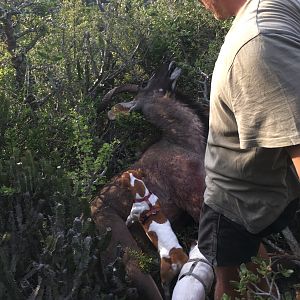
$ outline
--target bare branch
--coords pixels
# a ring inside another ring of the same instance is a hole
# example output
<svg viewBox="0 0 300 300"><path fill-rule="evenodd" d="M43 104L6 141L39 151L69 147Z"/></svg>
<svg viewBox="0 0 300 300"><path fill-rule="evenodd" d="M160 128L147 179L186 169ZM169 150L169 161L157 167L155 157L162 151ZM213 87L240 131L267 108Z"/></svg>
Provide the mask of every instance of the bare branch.
<svg viewBox="0 0 300 300"><path fill-rule="evenodd" d="M62 86L57 86L57 87L44 97L41 99L36 99L36 97L34 95L30 94L27 96L24 102L27 103L28 103L32 110L36 110L38 108L42 106L53 96L58 92L61 90Z"/></svg>
<svg viewBox="0 0 300 300"><path fill-rule="evenodd" d="M104 5L105 4L109 3L109 1L103 0L98 0L96 1L98 6L98 7L101 12L105 12Z"/></svg>
<svg viewBox="0 0 300 300"><path fill-rule="evenodd" d="M285 254L285 251L281 248L279 247L274 243L268 239L266 238L264 238L263 241L264 243L270 246L279 253L281 254Z"/></svg>
<svg viewBox="0 0 300 300"><path fill-rule="evenodd" d="M294 255L300 257L300 249L299 244L291 231L287 226L286 228L282 230L282 233L286 240L288 244Z"/></svg>
<svg viewBox="0 0 300 300"><path fill-rule="evenodd" d="M6 41L7 49L11 55L14 55L14 52L17 47L17 43L15 34L12 21L12 14L7 12L3 15L2 20L2 21L4 28L4 32L6 36Z"/></svg>
<svg viewBox="0 0 300 300"><path fill-rule="evenodd" d="M104 79L103 81L110 80L114 78L119 74L126 68L128 64L132 63L132 61L134 57L140 46L141 42L141 40L137 45L129 58L123 64L123 65L118 68L120 69L118 69L112 73L107 75Z"/></svg>
<svg viewBox="0 0 300 300"><path fill-rule="evenodd" d="M90 39L90 34L87 30L87 32L85 32L85 36L86 46L87 49L86 49L90 57L92 68L92 72L93 70L94 75L99 74L99 70L98 72L97 68L93 53Z"/></svg>
<svg viewBox="0 0 300 300"><path fill-rule="evenodd" d="M210 80L210 76L205 73L200 69L199 68L200 77L199 84L200 82L200 87L202 95L203 98L205 102L209 102L209 89L210 89L209 85Z"/></svg>
<svg viewBox="0 0 300 300"><path fill-rule="evenodd" d="M97 93L95 93L95 91L97 87L105 82L115 78L125 70L129 64L132 64L133 60L133 59L141 44L141 40L137 45L128 59L117 69L113 72L108 74L104 77L103 76L103 71L104 67L102 64L101 69L101 70L98 77L91 88L88 89L89 96L93 96L93 98L97 97ZM108 53L109 53L106 48L105 53L104 61L105 60L106 61L108 57Z"/></svg>
<svg viewBox="0 0 300 300"><path fill-rule="evenodd" d="M32 6L34 3L32 2L25 2L21 3L21 5L19 7L19 9L24 9L24 8Z"/></svg>
<svg viewBox="0 0 300 300"><path fill-rule="evenodd" d="M26 53L30 51L36 44L39 40L44 34L43 30L42 32L41 30L40 32L36 34L35 38L25 47L24 48L24 52Z"/></svg>
<svg viewBox="0 0 300 300"><path fill-rule="evenodd" d="M22 32L15 35L16 39L18 39L30 33L37 32L37 29L35 28L32 28L28 29Z"/></svg>

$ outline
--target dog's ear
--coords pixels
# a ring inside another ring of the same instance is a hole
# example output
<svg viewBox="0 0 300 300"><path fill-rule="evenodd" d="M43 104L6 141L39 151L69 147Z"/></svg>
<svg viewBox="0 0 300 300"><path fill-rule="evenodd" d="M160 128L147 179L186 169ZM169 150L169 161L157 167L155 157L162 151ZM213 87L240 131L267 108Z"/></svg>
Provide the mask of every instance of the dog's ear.
<svg viewBox="0 0 300 300"><path fill-rule="evenodd" d="M140 168L139 167L136 171L137 175L137 178L142 179L144 176L145 178L145 174L144 171Z"/></svg>
<svg viewBox="0 0 300 300"><path fill-rule="evenodd" d="M130 186L130 176L128 172L124 172L119 179L119 182L122 187L124 187L129 188Z"/></svg>
<svg viewBox="0 0 300 300"><path fill-rule="evenodd" d="M164 285L171 282L171 281L175 275L172 269L172 264L171 259L166 257L162 257L160 263L160 275L162 284Z"/></svg>
<svg viewBox="0 0 300 300"><path fill-rule="evenodd" d="M141 168L137 168L139 169L132 169L125 171L129 174L131 174L136 178L140 180L141 180L144 175L144 174Z"/></svg>

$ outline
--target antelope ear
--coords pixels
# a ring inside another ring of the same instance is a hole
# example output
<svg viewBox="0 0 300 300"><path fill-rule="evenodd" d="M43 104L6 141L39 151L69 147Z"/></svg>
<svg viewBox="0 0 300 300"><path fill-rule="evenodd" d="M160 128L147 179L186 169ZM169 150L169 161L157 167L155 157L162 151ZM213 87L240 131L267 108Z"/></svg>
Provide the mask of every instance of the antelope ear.
<svg viewBox="0 0 300 300"><path fill-rule="evenodd" d="M174 93L176 87L176 83L181 73L181 69L180 68L176 66L175 62L172 61L171 63L167 63L163 64L151 78L148 82L147 86L142 90L147 91L153 92L155 90L161 92L168 91L172 93Z"/></svg>
<svg viewBox="0 0 300 300"><path fill-rule="evenodd" d="M174 92L176 87L176 84L178 79L181 74L181 69L177 67L176 66L175 62L171 62L169 65L168 69L171 83L171 92Z"/></svg>

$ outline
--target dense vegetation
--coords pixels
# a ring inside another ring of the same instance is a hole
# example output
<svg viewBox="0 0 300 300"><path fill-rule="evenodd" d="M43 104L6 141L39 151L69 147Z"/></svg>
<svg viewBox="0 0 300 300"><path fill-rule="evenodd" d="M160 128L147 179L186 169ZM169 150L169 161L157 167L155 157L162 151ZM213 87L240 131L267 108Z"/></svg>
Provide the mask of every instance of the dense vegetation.
<svg viewBox="0 0 300 300"><path fill-rule="evenodd" d="M198 89L201 70L210 73L225 31L224 24L215 22L195 1L166 1L114 0L110 2L69 0L3 0L0 6L0 299L99 299L105 295L110 300L114 294L124 298L129 290L124 276L113 274L112 267L102 268L99 258L109 236L97 236L89 216L89 201L95 192L115 174L132 162L155 135L153 128L139 115L124 118L112 123L107 120L106 109L101 103L102 96L114 86L124 83L135 83L142 84L162 61L173 59L184 69L185 77L181 80L182 89L197 98L201 96ZM123 269L116 260L114 268Z"/></svg>
<svg viewBox="0 0 300 300"><path fill-rule="evenodd" d="M1 0L0 5L0 299L105 299L126 298L129 293L134 294L134 288L129 288L119 260L103 269L99 259L111 232L103 236L98 236L89 217L89 201L97 189L101 188L110 178L131 163L155 136L156 132L139 114L124 117L113 123L106 119L107 106L101 105L102 96L113 87L125 83L135 83L142 84L162 61L174 59L184 70L180 85L182 91L196 99L202 98L200 87L201 70L208 74L212 72L213 65L228 24L215 21L197 2L189 0L168 1L116 0L107 1L89 0ZM122 249L116 249L121 256ZM113 270L118 270L117 277Z"/></svg>

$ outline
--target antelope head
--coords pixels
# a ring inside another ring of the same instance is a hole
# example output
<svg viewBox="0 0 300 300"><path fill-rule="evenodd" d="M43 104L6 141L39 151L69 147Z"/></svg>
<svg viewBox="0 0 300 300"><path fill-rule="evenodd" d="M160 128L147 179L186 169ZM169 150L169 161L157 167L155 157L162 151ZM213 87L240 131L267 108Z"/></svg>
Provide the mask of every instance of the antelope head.
<svg viewBox="0 0 300 300"><path fill-rule="evenodd" d="M132 111L140 111L145 112L148 103L155 101L156 96L161 96L161 97L165 95L170 96L175 93L176 84L177 80L181 73L181 69L177 67L173 61L169 64L163 64L159 71L154 74L150 79L145 87L141 88L137 85L130 84L121 86L113 89L106 94L103 99L102 103L108 103L112 98L115 95L122 92L128 92L137 93L133 100L129 102L124 102L114 105L108 113L108 118L113 121L118 113L129 113Z"/></svg>

